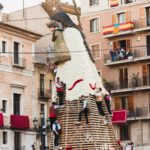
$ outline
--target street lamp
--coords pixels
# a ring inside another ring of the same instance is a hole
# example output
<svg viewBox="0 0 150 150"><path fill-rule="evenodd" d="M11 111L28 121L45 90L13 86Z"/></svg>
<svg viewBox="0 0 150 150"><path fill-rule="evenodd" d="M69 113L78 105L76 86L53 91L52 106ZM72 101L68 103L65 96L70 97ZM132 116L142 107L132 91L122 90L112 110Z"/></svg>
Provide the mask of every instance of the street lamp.
<svg viewBox="0 0 150 150"><path fill-rule="evenodd" d="M36 131L37 135L39 135L41 139L41 146L40 150L48 150L48 148L45 143L45 138L46 134L50 131L50 122L49 117L47 120L45 125L45 121L44 112L41 112L40 114L41 120L40 118L40 122L39 124L39 120L36 118L33 119L34 130Z"/></svg>

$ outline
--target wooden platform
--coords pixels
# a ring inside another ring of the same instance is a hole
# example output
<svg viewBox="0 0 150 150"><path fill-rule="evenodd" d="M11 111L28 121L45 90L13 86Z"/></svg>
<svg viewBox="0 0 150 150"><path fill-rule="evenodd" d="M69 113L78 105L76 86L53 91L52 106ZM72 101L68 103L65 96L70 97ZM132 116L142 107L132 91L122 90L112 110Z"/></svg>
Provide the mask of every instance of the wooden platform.
<svg viewBox="0 0 150 150"><path fill-rule="evenodd" d="M105 124L101 121L102 119L98 112L97 105L96 105L94 96L89 96L89 107L90 111L88 116L89 124L86 124L84 114L82 116L82 123L80 124L77 123L79 119L79 113L81 109L81 105L78 99L71 102L66 102L66 103L65 107L60 109L59 111L58 118L60 120L62 128L62 133L60 141L60 145L65 148L66 147L71 145L73 148L73 150L108 150L111 148L115 148L115 150L120 150L115 135L112 123L109 115L107 110L105 102L103 102L103 107L107 124ZM50 138L50 143L53 143L53 138ZM51 144L51 147L53 147L53 144Z"/></svg>

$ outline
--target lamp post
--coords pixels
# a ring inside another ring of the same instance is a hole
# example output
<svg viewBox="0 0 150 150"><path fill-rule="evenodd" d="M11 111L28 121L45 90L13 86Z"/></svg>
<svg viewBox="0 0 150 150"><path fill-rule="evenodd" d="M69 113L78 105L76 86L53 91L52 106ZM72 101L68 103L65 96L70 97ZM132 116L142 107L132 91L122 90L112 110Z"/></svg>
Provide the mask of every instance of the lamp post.
<svg viewBox="0 0 150 150"><path fill-rule="evenodd" d="M40 117L40 123L39 120L36 118L33 119L34 130L36 131L37 135L39 135L41 140L41 145L40 150L48 150L48 146L46 144L45 138L46 134L50 131L50 122L49 117L46 122L45 124L45 121L44 112L41 112L40 115L41 119Z"/></svg>

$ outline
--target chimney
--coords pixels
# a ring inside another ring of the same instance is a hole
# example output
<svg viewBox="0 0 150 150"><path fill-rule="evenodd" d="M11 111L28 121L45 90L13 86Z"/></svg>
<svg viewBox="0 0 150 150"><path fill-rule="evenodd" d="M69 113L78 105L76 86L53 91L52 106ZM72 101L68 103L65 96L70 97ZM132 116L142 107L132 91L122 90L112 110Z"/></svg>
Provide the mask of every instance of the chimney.
<svg viewBox="0 0 150 150"><path fill-rule="evenodd" d="M2 3L0 3L0 23L2 20L2 11L3 7Z"/></svg>

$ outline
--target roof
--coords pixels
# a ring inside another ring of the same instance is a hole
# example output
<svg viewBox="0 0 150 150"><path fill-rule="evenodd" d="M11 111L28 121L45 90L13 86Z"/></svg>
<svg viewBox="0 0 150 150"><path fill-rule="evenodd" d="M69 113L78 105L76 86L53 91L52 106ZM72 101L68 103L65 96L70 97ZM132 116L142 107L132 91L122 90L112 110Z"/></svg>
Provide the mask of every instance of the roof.
<svg viewBox="0 0 150 150"><path fill-rule="evenodd" d="M20 37L22 37L30 40L35 41L39 39L43 36L42 34L31 31L17 26L8 24L6 23L0 22L0 29L1 31L5 30L6 32L11 33L14 35L14 34Z"/></svg>

